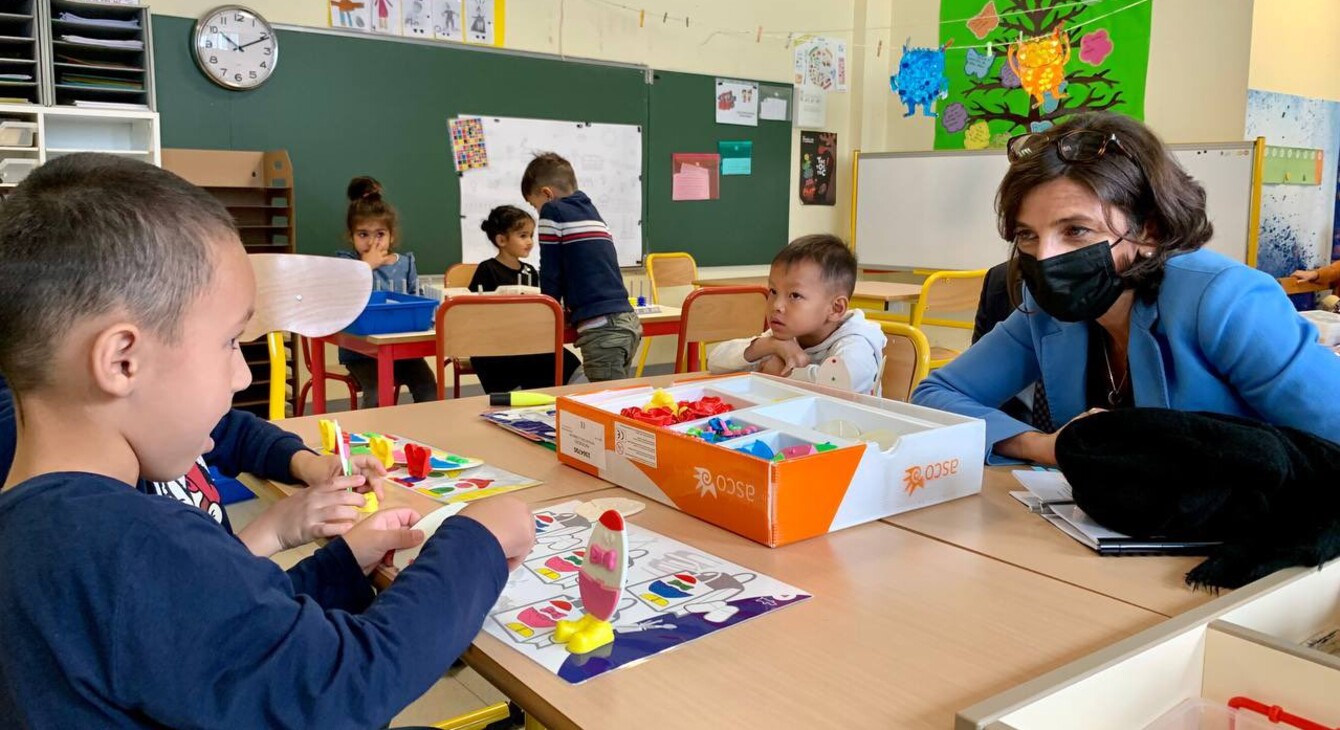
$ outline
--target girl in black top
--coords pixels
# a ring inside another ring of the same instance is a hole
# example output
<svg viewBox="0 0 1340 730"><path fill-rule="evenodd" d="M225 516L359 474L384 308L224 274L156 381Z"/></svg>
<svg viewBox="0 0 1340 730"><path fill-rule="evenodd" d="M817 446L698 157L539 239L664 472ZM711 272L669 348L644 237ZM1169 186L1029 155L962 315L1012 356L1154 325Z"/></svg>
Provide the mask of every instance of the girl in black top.
<svg viewBox="0 0 1340 730"><path fill-rule="evenodd" d="M489 292L506 285L539 286L539 276L535 267L523 261L534 248L535 221L528 213L514 206L498 206L491 211L481 228L498 251L497 257L480 263L469 285L470 292ZM485 392L492 393L552 386L553 360L550 354L510 356L472 357L471 362ZM564 348L564 382L569 381L580 364L576 356Z"/></svg>

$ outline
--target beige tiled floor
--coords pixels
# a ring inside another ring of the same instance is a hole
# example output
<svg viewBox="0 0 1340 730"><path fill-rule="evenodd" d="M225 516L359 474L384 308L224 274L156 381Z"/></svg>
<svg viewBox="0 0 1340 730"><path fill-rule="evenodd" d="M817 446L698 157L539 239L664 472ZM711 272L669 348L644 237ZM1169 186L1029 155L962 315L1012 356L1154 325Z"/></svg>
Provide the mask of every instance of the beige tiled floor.
<svg viewBox="0 0 1340 730"><path fill-rule="evenodd" d="M392 727L410 725L431 725L495 703L506 701L506 697L486 680L468 667L458 666L437 682L427 692L398 715L391 723ZM267 504L258 498L227 506L227 512L235 530L239 529L264 510ZM286 569L312 554L317 546L310 544L272 556L275 562Z"/></svg>

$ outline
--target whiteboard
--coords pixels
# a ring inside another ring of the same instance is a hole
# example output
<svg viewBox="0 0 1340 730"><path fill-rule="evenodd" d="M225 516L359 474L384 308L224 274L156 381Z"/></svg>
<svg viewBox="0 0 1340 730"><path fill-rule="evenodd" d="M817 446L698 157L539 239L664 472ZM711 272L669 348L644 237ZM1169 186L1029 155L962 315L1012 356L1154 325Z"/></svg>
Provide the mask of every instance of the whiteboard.
<svg viewBox="0 0 1340 730"><path fill-rule="evenodd" d="M642 130L640 126L518 118L482 116L488 167L463 172L460 182L462 262L475 263L496 256L496 250L479 227L497 205L514 205L533 215L537 214L521 197L520 184L523 172L536 152L553 151L573 164L581 191L587 193L612 231L620 267L636 266L642 257ZM539 265L538 242L528 262Z"/></svg>
<svg viewBox="0 0 1340 730"><path fill-rule="evenodd" d="M998 233L994 203L997 188L1009 166L1002 150L861 154L858 165L855 233L857 257L863 266L962 270L988 268L1006 260L1010 249ZM1255 161L1254 142L1199 145L1168 145L1181 164L1207 190L1207 213L1214 227L1214 237L1207 247L1239 261L1248 262L1253 216Z"/></svg>

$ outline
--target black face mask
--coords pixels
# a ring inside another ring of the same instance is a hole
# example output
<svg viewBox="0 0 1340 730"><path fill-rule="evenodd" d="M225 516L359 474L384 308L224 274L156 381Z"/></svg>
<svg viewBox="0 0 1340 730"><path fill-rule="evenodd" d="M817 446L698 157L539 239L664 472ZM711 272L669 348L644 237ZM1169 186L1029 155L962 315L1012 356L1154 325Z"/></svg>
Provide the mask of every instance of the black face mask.
<svg viewBox="0 0 1340 730"><path fill-rule="evenodd" d="M1042 260L1024 253L1019 253L1019 266L1022 277L1040 307L1057 320L1072 322L1096 320L1113 305L1125 289L1125 285L1116 273L1111 249L1123 241L1119 238L1116 243L1102 242Z"/></svg>

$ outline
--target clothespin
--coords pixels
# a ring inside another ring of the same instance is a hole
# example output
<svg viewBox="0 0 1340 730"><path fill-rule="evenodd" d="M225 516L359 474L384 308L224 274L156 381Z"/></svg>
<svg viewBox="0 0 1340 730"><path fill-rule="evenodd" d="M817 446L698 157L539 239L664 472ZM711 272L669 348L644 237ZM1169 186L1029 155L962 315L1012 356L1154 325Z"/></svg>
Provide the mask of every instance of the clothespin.
<svg viewBox="0 0 1340 730"><path fill-rule="evenodd" d="M986 46L986 54L988 58L994 58L993 47L993 42L988 40Z"/></svg>
<svg viewBox="0 0 1340 730"><path fill-rule="evenodd" d="M685 27L688 28L689 26L689 18L686 16L684 20L685 20Z"/></svg>
<svg viewBox="0 0 1340 730"><path fill-rule="evenodd" d="M763 30L761 25L757 27L756 38L756 43L761 42L761 37Z"/></svg>
<svg viewBox="0 0 1340 730"><path fill-rule="evenodd" d="M792 46L794 35L793 33L788 33L786 42L785 47L789 49L789 48L793 47Z"/></svg>
<svg viewBox="0 0 1340 730"><path fill-rule="evenodd" d="M663 16L663 23L667 22L668 20L668 12L666 12Z"/></svg>
<svg viewBox="0 0 1340 730"><path fill-rule="evenodd" d="M877 58L882 54L882 48L883 42L881 38L877 45Z"/></svg>
<svg viewBox="0 0 1340 730"><path fill-rule="evenodd" d="M645 20L646 12L644 8L639 14L639 28L643 28L645 25Z"/></svg>

